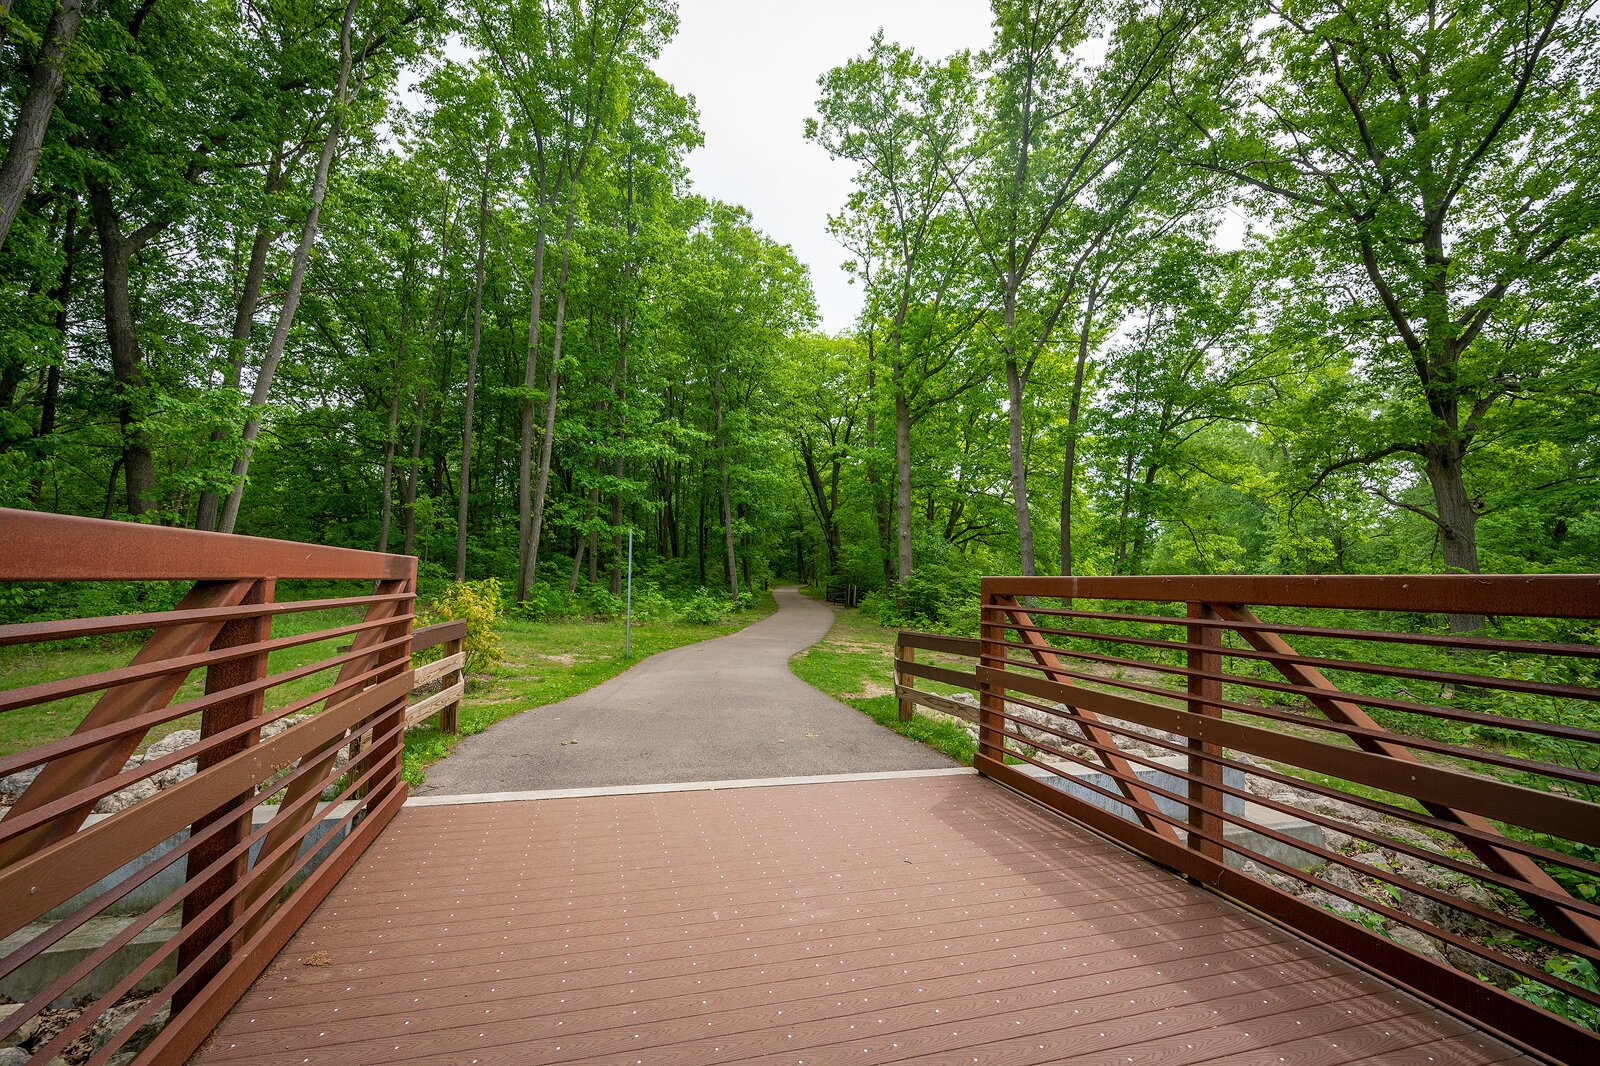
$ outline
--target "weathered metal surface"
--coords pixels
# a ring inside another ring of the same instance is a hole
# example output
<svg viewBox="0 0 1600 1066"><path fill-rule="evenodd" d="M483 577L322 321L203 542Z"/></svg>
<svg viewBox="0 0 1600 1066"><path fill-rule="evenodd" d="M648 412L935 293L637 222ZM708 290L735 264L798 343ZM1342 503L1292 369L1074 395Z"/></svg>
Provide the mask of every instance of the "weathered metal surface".
<svg viewBox="0 0 1600 1066"><path fill-rule="evenodd" d="M197 1061L203 1066L310 1061L331 1066L373 1063L844 1063L1279 1062L1336 1063L1371 1056L1394 1062L1424 1046L1453 1064L1528 1061L1516 1051L1267 922L979 779L949 777L408 809L361 859L281 955L281 966L247 993Z"/></svg>
<svg viewBox="0 0 1600 1066"><path fill-rule="evenodd" d="M194 585L175 611L101 618L41 620L0 627L0 646L150 632L127 667L0 691L0 714L49 707L67 733L0 760L0 775L41 768L0 822L0 936L28 927L27 941L0 961L0 973L13 974L165 871L184 870L180 886L61 973L0 1022L0 1037L14 1032L45 1009L76 1000L82 1012L29 1050L42 1063L60 1054L112 1016L117 1030L94 1037L96 1066L113 1058L150 1021L161 1031L138 1062L181 1063L405 799L399 756L405 698L413 686L409 666L415 559L317 546L0 510L0 581L192 580ZM167 914L183 914L181 931L85 997L82 984ZM349 595L297 603L273 603L279 577L350 581ZM197 740L131 761L153 727L186 722L198 726ZM320 628L273 638L274 619L310 611L333 612ZM352 646L272 671L279 651L348 642ZM333 757L368 733L374 741L359 764L337 767ZM312 866L319 850L306 845L333 818L327 862ZM62 712L59 701L99 694L90 711ZM204 672L203 693L173 701L195 671ZM115 812L88 823L90 810L116 795ZM254 830L252 814L268 803L275 815ZM125 1006L136 992L143 1003L129 1018ZM365 621L349 624L350 608L366 611ZM100 883L130 862L120 881ZM172 1023L160 1028L161 1012L171 1008Z"/></svg>
<svg viewBox="0 0 1600 1066"><path fill-rule="evenodd" d="M173 580L236 580L269 577L275 578L397 580L415 576L415 560L410 557L262 538L223 534L0 508L0 540L8 549L0 558L0 581Z"/></svg>
<svg viewBox="0 0 1600 1066"><path fill-rule="evenodd" d="M1506 616L1593 618L1600 599L1600 574L1572 575L1360 575L1306 576L1268 575L1234 576L1002 577L984 578L984 596L1031 597L1179 603L1197 602L1406 612L1467 613Z"/></svg>
<svg viewBox="0 0 1600 1066"><path fill-rule="evenodd" d="M1600 867L1581 856L1600 839L1600 804L1588 801L1600 780L1600 732L1586 725L1600 696L1592 665L1600 646L1483 635L1403 631L1429 612L1574 618L1600 618L1600 580L1594 576L985 579L981 641L941 651L978 660L980 770L1174 868L1237 897L1484 1021L1570 1061L1600 1056L1600 1039L1477 977L1478 969L1513 975L1600 1006L1600 996L1543 969L1550 951L1600 961L1600 905L1570 894L1567 885L1600 882ZM1254 819L1251 810L1290 813L1360 842L1382 862L1296 840ZM1135 785L1160 798L1106 811L1049 783L1081 766L1108 775L1110 785L1076 784L1109 800L1125 801ZM1226 823L1250 828L1252 839L1276 841L1328 863L1308 872L1224 836ZM1188 756L1186 769L1161 766L1179 789L1142 785L1134 765L1152 768L1151 749ZM1443 668L1381 658L1380 650L1406 644L1453 653ZM1342 914L1312 904L1284 888L1291 878L1335 901ZM1374 931L1375 925L1412 929L1427 939L1401 946ZM1224 768L1269 786L1260 794L1222 781ZM1261 606L1296 608L1291 625L1258 616ZM897 692L902 700L926 702L915 690L912 670ZM1296 651L1289 636L1320 640L1316 655ZM1538 835L1529 840L1502 836L1507 823ZM1320 627L1311 609L1327 608L1342 612ZM1483 889L1521 895L1527 912ZM1187 829L1186 846L1174 846L1170 830ZM1083 730L1085 713L1095 715L1095 733ZM1136 601L1151 602L1153 611L1127 610ZM1530 740L1520 748L1505 741L1519 733ZM1430 881L1434 868L1455 879ZM1007 761L1035 766L1025 774Z"/></svg>

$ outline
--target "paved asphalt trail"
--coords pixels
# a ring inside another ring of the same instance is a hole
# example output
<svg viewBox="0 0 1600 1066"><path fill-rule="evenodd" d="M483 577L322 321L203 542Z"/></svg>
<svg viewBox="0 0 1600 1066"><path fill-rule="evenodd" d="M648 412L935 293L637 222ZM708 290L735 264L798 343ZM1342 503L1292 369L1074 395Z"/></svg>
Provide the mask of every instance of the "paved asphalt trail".
<svg viewBox="0 0 1600 1066"><path fill-rule="evenodd" d="M413 795L444 795L618 785L703 781L952 767L954 761L898 735L799 680L788 669L788 659L823 638L833 619L832 609L787 587L775 590L778 612L736 633L659 653L584 694L501 721L486 732L464 739L450 756L429 769L425 784Z"/></svg>

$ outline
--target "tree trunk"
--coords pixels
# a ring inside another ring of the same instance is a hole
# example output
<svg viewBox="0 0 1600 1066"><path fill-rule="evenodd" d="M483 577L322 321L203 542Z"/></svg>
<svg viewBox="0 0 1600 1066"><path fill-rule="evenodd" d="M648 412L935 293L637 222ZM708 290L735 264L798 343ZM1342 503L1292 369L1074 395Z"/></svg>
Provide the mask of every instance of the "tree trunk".
<svg viewBox="0 0 1600 1066"><path fill-rule="evenodd" d="M142 427L147 401L142 350L136 332L129 289L131 259L139 243L122 235L109 187L97 184L89 186L90 205L102 251L102 282L105 322L115 385L114 400L121 430L121 455L119 461L125 478L128 513L143 516L153 506L154 462L148 436Z"/></svg>
<svg viewBox="0 0 1600 1066"><path fill-rule="evenodd" d="M273 336L259 372L251 401L252 411L259 411L267 401L276 367L282 356L298 305L311 250L317 237L321 206L325 198L332 161L338 146L352 65L351 33L358 0L348 0L344 13L340 36L340 69L333 100L329 129L315 169L310 205L293 259L289 283ZM242 438L243 451L233 467L235 484L224 505L220 528L223 533L233 533L245 487L254 440L260 429L259 416L253 413L246 421Z"/></svg>
<svg viewBox="0 0 1600 1066"><path fill-rule="evenodd" d="M536 233L530 298L531 302L520 414L518 482L519 546L519 565L516 597L519 602L526 600L532 577L533 566L529 550L532 543L532 451L539 338L542 312L542 292L547 235L543 201L545 180L541 177L539 208Z"/></svg>
<svg viewBox="0 0 1600 1066"><path fill-rule="evenodd" d="M1008 394L1008 445L1011 487L1018 533L1021 573L1027 577L1036 574L1034 541L1028 500L1026 454L1023 443L1023 384L1016 359L1012 356L1007 358L1005 366Z"/></svg>
<svg viewBox="0 0 1600 1066"><path fill-rule="evenodd" d="M912 533L912 487L910 441L911 423L908 398L904 390L903 369L897 361L894 368L895 411L896 507L896 579L903 583L909 579L913 568Z"/></svg>
<svg viewBox="0 0 1600 1066"><path fill-rule="evenodd" d="M1480 573L1480 565L1476 542L1477 511L1467 493L1464 481L1461 445L1446 443L1424 446L1425 472L1434 497L1441 551L1446 567L1453 573ZM1447 618L1452 632L1463 633L1481 629L1485 621L1484 616L1472 614L1449 614Z"/></svg>
<svg viewBox="0 0 1600 1066"><path fill-rule="evenodd" d="M559 367L563 338L571 244L575 223L576 202L568 204L558 277L555 321L553 325L552 353L548 379L544 434L541 446L538 477L533 500L531 522L525 554L527 562L527 582L530 586L537 577L538 556L553 450L553 441L559 391Z"/></svg>
<svg viewBox="0 0 1600 1066"><path fill-rule="evenodd" d="M7 234L32 183L47 129L64 80L64 60L81 22L82 12L81 0L61 0L46 28L42 42L29 72L28 89L18 110L6 154L0 165L0 247L4 246Z"/></svg>
<svg viewBox="0 0 1600 1066"><path fill-rule="evenodd" d="M420 473L423 427L426 410L425 389L420 379L414 406L413 425L408 467L402 490L402 507L404 523L404 539L402 554L409 556L415 555L416 526L415 504Z"/></svg>
<svg viewBox="0 0 1600 1066"><path fill-rule="evenodd" d="M866 472L873 503L878 540L878 549L883 577L883 590L887 593L893 584L895 567L889 548L892 522L886 494L883 490L877 464L878 444L876 433L877 377L874 356L873 337L868 336L869 367L868 372L868 403L866 421L866 431L870 450L866 466Z"/></svg>
<svg viewBox="0 0 1600 1066"><path fill-rule="evenodd" d="M466 563L470 497L470 484L477 363L481 345L482 327L482 303L485 267L488 189L488 170L486 161L480 187L477 251L475 263L472 338L469 348L467 371L467 386L463 419L461 468L459 482L457 542L456 547L455 580L460 583L466 580Z"/></svg>
<svg viewBox="0 0 1600 1066"><path fill-rule="evenodd" d="M55 287L50 295L57 308L54 323L60 338L63 358L66 352L69 321L68 309L76 263L78 202L75 198L68 204L63 231L63 266ZM51 363L47 369L39 423L36 437L42 439L54 433L61 378L61 359ZM41 464L32 480L31 497L35 508L42 508L44 489L43 469Z"/></svg>
<svg viewBox="0 0 1600 1066"><path fill-rule="evenodd" d="M728 446L723 433L724 419L720 378L713 387L715 418L715 437L719 454L721 498L726 550L728 585L732 599L737 600L739 595L739 580L735 544L727 451Z"/></svg>
<svg viewBox="0 0 1600 1066"><path fill-rule="evenodd" d="M402 281L402 300L393 385L385 439L380 526L377 548L380 552L388 553L393 513L393 479L399 419L404 380L406 343L409 329L409 301L405 299L404 285Z"/></svg>
<svg viewBox="0 0 1600 1066"><path fill-rule="evenodd" d="M1060 574L1070 577L1074 572L1072 529L1073 515L1073 495L1082 397L1094 317L1098 295L1098 286L1092 286L1088 295L1084 317L1078 332L1078 346L1072 390L1069 400L1067 438L1064 457L1060 511Z"/></svg>
<svg viewBox="0 0 1600 1066"><path fill-rule="evenodd" d="M255 230L243 285L236 306L229 348L229 361L224 384L227 388L237 390L240 386L249 338L258 308L266 271L267 258L272 244L280 231L269 219L263 219ZM197 509L195 528L208 531L216 529L222 497L218 490L202 490ZM280 189L285 180L280 147L275 151L264 190L269 197ZM219 428L210 434L210 443L214 446L220 445L226 438L225 432Z"/></svg>

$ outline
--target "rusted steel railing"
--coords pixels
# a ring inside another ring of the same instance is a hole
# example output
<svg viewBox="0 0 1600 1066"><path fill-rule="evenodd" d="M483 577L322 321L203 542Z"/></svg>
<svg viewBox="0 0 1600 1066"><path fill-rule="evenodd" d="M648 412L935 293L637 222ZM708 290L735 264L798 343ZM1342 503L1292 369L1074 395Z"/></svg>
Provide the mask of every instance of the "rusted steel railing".
<svg viewBox="0 0 1600 1066"><path fill-rule="evenodd" d="M465 690L465 656L464 645L468 624L462 619L433 624L416 630L412 638L412 655L437 647L443 647L444 657L414 669L413 693L439 683L439 690L410 705L406 712L406 727L411 728L437 715L440 731L451 733L459 732L459 709Z"/></svg>
<svg viewBox="0 0 1600 1066"><path fill-rule="evenodd" d="M20 1008L0 1020L0 1038L15 1033L47 1010L84 1001L82 1012L53 1034L30 1037L33 1059L46 1063L71 1045L95 1047L89 1063L104 1063L131 1047L141 1063L182 1063L402 804L401 745L413 675L410 666L416 563L409 557L0 509L0 582L175 581L189 585L174 609L110 617L43 619L0 626L0 647L31 645L33 666L73 661L55 652L85 638L144 637L128 665L14 685L0 692L0 715L30 715L37 731L48 709L60 724L47 739L0 759L0 771L20 792L0 821L0 937L11 938L0 966L0 981L46 972ZM338 595L280 603L276 583L290 578L343 583ZM50 968L45 957L73 936L92 945L78 960ZM152 731L190 725L198 732L163 741L152 757L135 758Z"/></svg>
<svg viewBox="0 0 1600 1066"><path fill-rule="evenodd" d="M985 578L979 640L902 632L897 643L896 690L904 716L914 703L973 719L973 708L917 685L918 678L977 692L978 770L1159 862L1243 902L1513 1039L1566 1061L1600 1061L1600 1037L1572 1019L1600 1006L1584 965L1600 963L1600 633L1600 576L1462 576L1414 577ZM1447 615L1491 617L1489 628L1459 635L1445 628ZM918 662L914 648L944 657Z"/></svg>

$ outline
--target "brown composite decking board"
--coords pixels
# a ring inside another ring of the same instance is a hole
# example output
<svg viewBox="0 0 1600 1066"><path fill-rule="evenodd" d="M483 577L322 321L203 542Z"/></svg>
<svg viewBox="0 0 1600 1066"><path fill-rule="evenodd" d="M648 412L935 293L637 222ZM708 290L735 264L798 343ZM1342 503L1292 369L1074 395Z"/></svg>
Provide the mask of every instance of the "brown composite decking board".
<svg viewBox="0 0 1600 1066"><path fill-rule="evenodd" d="M1515 1050L1290 934L976 777L942 777L410 808L401 813L215 1033L200 1063L543 1063L710 1064L758 1060L802 1064L925 1061L972 1063L1491 1063L1522 1060Z"/></svg>

